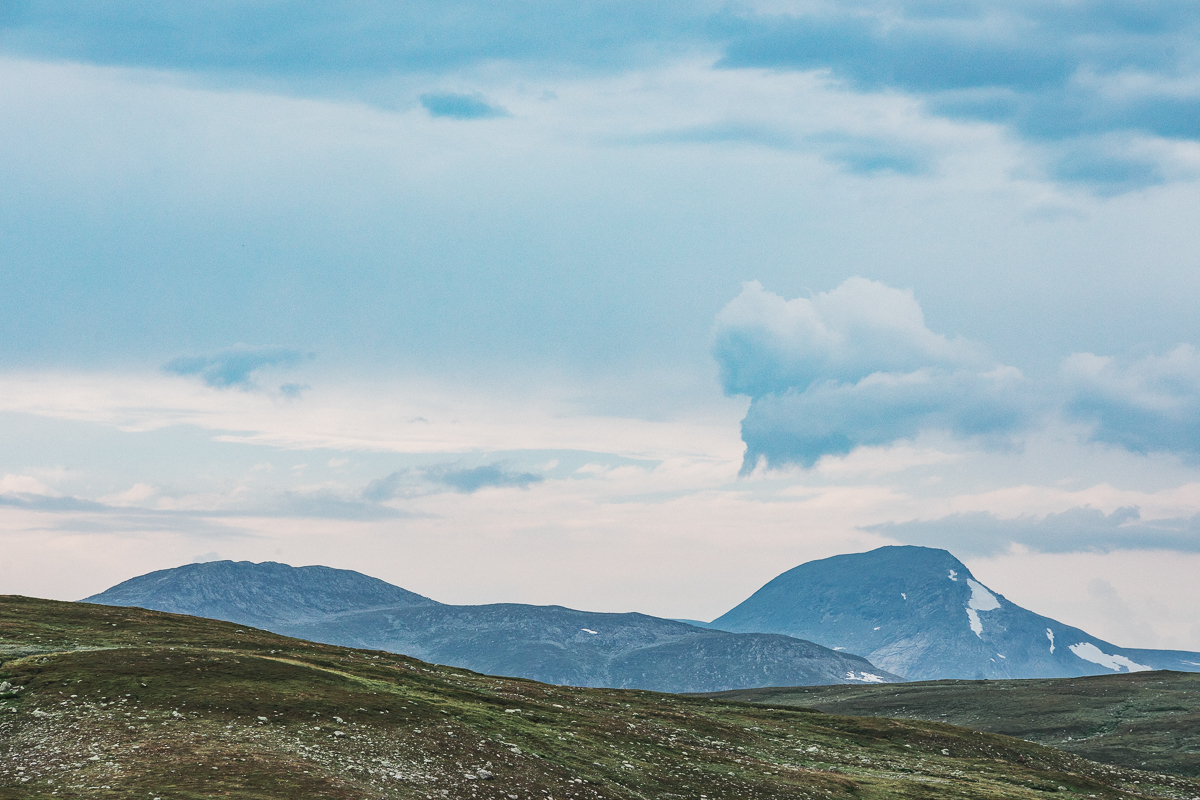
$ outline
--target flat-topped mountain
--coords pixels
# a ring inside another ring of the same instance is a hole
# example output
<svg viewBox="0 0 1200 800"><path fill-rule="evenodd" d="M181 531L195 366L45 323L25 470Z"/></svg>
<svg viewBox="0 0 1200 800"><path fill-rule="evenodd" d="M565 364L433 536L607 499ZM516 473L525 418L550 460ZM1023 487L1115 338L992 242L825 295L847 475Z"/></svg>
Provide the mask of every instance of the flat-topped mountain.
<svg viewBox="0 0 1200 800"><path fill-rule="evenodd" d="M900 679L858 656L778 634L737 634L634 613L614 614L578 611L556 606L501 604L477 606L449 606L355 572L324 567L294 567L273 563L224 562L196 564L142 575L89 598L83 602L144 608L230 621L323 643L383 650L477 671L568 685L644 689L675 692L702 692L754 687L892 682Z"/></svg>
<svg viewBox="0 0 1200 800"><path fill-rule="evenodd" d="M878 666L911 680L954 678L977 679L1066 677L1156 669L1200 672L1200 653L1123 648L1016 605L977 581L965 565L947 551L913 546L896 546L805 563L776 577L742 603L713 622L712 627L730 631L777 633L813 641L841 651L859 653Z"/></svg>
<svg viewBox="0 0 1200 800"><path fill-rule="evenodd" d="M293 567L277 562L236 562L227 560L192 564L153 572L127 580L83 601L107 605L130 606L224 620L269 629L271 625L319 619L334 613L380 608L439 605L436 601L361 573L320 566Z"/></svg>

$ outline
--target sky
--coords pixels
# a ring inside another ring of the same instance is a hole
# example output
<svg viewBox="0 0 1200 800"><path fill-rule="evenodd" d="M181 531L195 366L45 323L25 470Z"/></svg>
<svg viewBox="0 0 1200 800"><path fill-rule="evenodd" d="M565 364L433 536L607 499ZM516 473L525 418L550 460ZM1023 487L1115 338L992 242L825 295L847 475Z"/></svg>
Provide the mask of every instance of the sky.
<svg viewBox="0 0 1200 800"><path fill-rule="evenodd" d="M1200 49L1200 7L1156 0L629 2L527 3L238 0L166 3L17 1L0 13L0 593L76 600L147 571L220 558L354 568L447 603L526 602L707 620L722 614L777 574L808 560L898 543L947 548L1006 598L1121 645L1200 650Z"/></svg>

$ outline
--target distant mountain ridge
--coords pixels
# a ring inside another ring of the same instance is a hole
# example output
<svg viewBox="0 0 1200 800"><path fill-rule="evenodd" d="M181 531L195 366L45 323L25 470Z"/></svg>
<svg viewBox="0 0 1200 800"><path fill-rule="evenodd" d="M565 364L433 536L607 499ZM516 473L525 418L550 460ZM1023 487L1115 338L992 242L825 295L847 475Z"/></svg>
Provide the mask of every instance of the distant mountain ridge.
<svg viewBox="0 0 1200 800"><path fill-rule="evenodd" d="M785 634L861 655L876 665L911 680L1033 678L1068 677L1154 669L1200 672L1200 653L1122 648L1075 628L1019 607L977 581L965 565L946 550L911 546L893 546L805 563L776 577L739 605L711 623L713 628L730 631Z"/></svg>
<svg viewBox="0 0 1200 800"><path fill-rule="evenodd" d="M283 564L222 561L157 571L126 581L82 602L138 607L225 620L322 643L385 650L484 673L529 678L549 683L678 692L701 692L754 687L889 682L901 679L859 657L779 634L736 634L635 613L615 614L578 611L557 606L502 604L475 606L446 605L356 572L320 567L295 568Z"/></svg>
<svg viewBox="0 0 1200 800"><path fill-rule="evenodd" d="M109 605L132 606L235 622L269 630L271 625L318 619L341 612L383 608L441 605L436 601L361 573L322 566L293 567L277 562L236 562L227 560L191 564L152 572L125 581L83 601Z"/></svg>

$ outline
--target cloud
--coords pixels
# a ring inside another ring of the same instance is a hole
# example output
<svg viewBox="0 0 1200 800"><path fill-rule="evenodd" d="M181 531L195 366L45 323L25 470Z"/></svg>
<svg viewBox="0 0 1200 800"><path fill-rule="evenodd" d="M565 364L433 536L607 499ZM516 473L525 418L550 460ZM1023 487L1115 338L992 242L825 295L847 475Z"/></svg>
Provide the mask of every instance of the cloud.
<svg viewBox="0 0 1200 800"><path fill-rule="evenodd" d="M1064 151L1048 167L1048 175L1058 181L1083 183L1101 195L1133 190L1162 181L1156 163L1141 163L1134 145L1098 150L1092 139L1116 132L1190 141L1200 140L1200 6L1162 1L1143 2L1032 3L1011 0L988 4L895 4L880 2L814 5L803 13L744 15L725 19L727 36L721 67L826 71L834 78L860 91L899 91L924 99L929 110L956 119L1004 124L1030 142L1056 143L1051 151Z"/></svg>
<svg viewBox="0 0 1200 800"><path fill-rule="evenodd" d="M1040 553L1107 552L1118 550L1167 550L1199 553L1200 549L1200 517L1143 521L1136 507L1120 508L1108 515L1093 507L1079 507L1042 517L1024 516L1013 519L1001 519L988 512L962 513L931 521L892 522L861 528L909 544L943 547L961 556L990 556L1008 552L1015 544Z"/></svg>
<svg viewBox="0 0 1200 800"><path fill-rule="evenodd" d="M239 388L245 390L257 388L253 380L254 373L268 367L291 367L303 362L304 356L298 351L280 347L259 347L239 344L209 356L181 356L170 361L161 368L168 373L183 376L199 376L204 383L213 388ZM285 384L279 388L283 395L296 398L307 387L296 384Z"/></svg>
<svg viewBox="0 0 1200 800"><path fill-rule="evenodd" d="M446 72L486 62L568 62L580 65L629 64L650 42L699 40L706 9L701 5L668 0L651 4L605 0L565 3L546 0L502 5L474 0L411 0L402 4L380 0L337 0L316 4L278 3L214 3L203 0L181 0L164 6L147 6L134 0L109 0L66 12L56 0L28 0L5 12L0 30L0 43L17 52L101 63L267 76L301 81L321 74L337 76L342 81L390 75L400 72Z"/></svg>
<svg viewBox="0 0 1200 800"><path fill-rule="evenodd" d="M986 4L965 3L953 10L915 3L903 8L881 2L822 5L808 13L746 16L728 25L731 37L720 65L730 68L759 67L831 71L833 75L865 90L895 89L929 97L936 108L963 118L1009 122L1030 137L1059 138L1116 130L1139 130L1175 139L1200 137L1200 86L1178 80L1184 76L1194 78L1200 28L1200 8L1165 2L1128 3L1090 2L1075 4L1008 2ZM1131 86L1130 76L1141 79Z"/></svg>
<svg viewBox="0 0 1200 800"><path fill-rule="evenodd" d="M914 436L926 429L944 430L961 437L976 437L996 445L1025 425L1031 413L1024 379L1016 369L994 365L974 344L936 334L927 328L920 308L911 293L861 278L851 278L830 292L788 301L752 282L718 314L713 347L725 393L747 395L753 400L741 427L746 448L742 472L751 471L763 458L771 467L794 463L810 468L822 455L844 455L860 445L882 445Z"/></svg>
<svg viewBox="0 0 1200 800"><path fill-rule="evenodd" d="M825 379L850 383L877 372L906 372L930 366L953 368L987 363L975 346L962 340L950 340L927 329L922 312L911 291L898 290L860 277L852 277L830 292L788 301L754 281L745 283L741 293L718 313L713 349L726 393L757 396L792 388L803 389Z"/></svg>
<svg viewBox="0 0 1200 800"><path fill-rule="evenodd" d="M454 93L432 93L420 95L420 102L432 117L444 117L463 120L502 117L509 116L508 111L501 107L491 105L480 96Z"/></svg>
<svg viewBox="0 0 1200 800"><path fill-rule="evenodd" d="M370 502L363 502L355 498L348 498L329 490L312 490L308 491L285 491L269 498L247 504L243 510L225 509L219 513L223 516L236 516L243 515L261 517L308 518L353 521L369 521L387 519L410 518L415 515Z"/></svg>
<svg viewBox="0 0 1200 800"><path fill-rule="evenodd" d="M469 494L484 488L527 488L546 479L540 474L513 470L502 464L487 464L467 469L451 463L420 468L400 470L371 482L362 493L363 499L372 503L381 503L394 498L426 495L449 490Z"/></svg>
<svg viewBox="0 0 1200 800"><path fill-rule="evenodd" d="M69 496L62 496L33 493L16 492L0 494L0 506L4 506L36 511L61 512L82 512L109 511L111 507L90 500Z"/></svg>
<svg viewBox="0 0 1200 800"><path fill-rule="evenodd" d="M419 100L431 114L464 120L508 113L473 95L430 93L417 98L407 86L501 61L547 77L591 71L620 73L696 56L716 59L717 68L821 72L854 91L904 94L920 99L927 111L950 118L1002 124L1030 143L1051 143L1046 175L1108 195L1153 185L1163 153L1139 172L1136 146L1098 152L1089 140L1112 132L1186 141L1200 141L1200 6L1169 0L1086 0L1076 3L1036 3L1020 0L985 3L813 3L786 14L715 2L593 0L572 4L540 0L516 5L460 0L389 3L382 0L334 0L322 4L177 2L152 6L130 0L110 0L65 12L56 0L25 0L0 18L0 50L19 56L182 71L209 76L222 86L238 80L258 88L280 83L290 91L363 98L389 107ZM829 151L829 158L855 172L918 174L927 170L927 158L885 147L869 155L857 145ZM734 121L725 129L682 131L680 141L747 141L783 147L790 136ZM1089 160L1113 161L1108 169Z"/></svg>
<svg viewBox="0 0 1200 800"><path fill-rule="evenodd" d="M1029 416L1024 377L1014 368L1002 368L982 373L967 370L949 371L924 369L909 373L876 373L855 383L823 382L804 390L790 389L754 398L742 424L742 439L747 444L742 473L750 472L762 459L773 467L794 463L811 468L823 455L844 455L861 446L878 446L913 438L926 429L945 431L961 438L977 438L987 445L1003 447L1008 444L1007 436L1024 428Z"/></svg>
<svg viewBox="0 0 1200 800"><path fill-rule="evenodd" d="M1200 461L1200 354L1192 345L1182 344L1164 356L1153 355L1127 363L1089 353L1072 354L1062 365L1062 375L1070 395L1064 411L1068 418L1089 424L1091 440L1113 444L1137 453L1164 452L1178 454L1192 462Z"/></svg>
<svg viewBox="0 0 1200 800"><path fill-rule="evenodd" d="M928 173L931 167L931 157L913 146L897 141L890 141L874 137L853 136L843 133L829 133L808 138L808 142L817 147L825 159L840 166L848 172L860 175L871 175L879 173L892 173L904 175L918 175Z"/></svg>
<svg viewBox="0 0 1200 800"><path fill-rule="evenodd" d="M205 508L151 508L128 504L117 505L68 495L28 492L0 492L0 506L40 512L92 515L90 520L75 519L65 527L98 532L129 530L181 530L229 534L234 530L210 520L222 518L250 517L331 519L353 521L411 518L417 515L380 505L369 498L364 501L325 489L266 493L250 498L240 497L233 502L224 502Z"/></svg>
<svg viewBox="0 0 1200 800"><path fill-rule="evenodd" d="M471 493L483 488L527 488L533 484L543 482L543 477L537 474L510 470L500 465L493 464L464 469L448 469L439 474L433 473L440 482L460 492Z"/></svg>

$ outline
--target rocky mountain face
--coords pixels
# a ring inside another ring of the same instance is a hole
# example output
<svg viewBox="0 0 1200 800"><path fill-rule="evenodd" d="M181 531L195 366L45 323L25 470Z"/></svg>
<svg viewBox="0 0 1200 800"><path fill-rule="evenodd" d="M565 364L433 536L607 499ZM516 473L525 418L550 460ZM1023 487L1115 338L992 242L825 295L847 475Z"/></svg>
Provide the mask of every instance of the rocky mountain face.
<svg viewBox="0 0 1200 800"><path fill-rule="evenodd" d="M813 641L838 650L860 654L880 667L910 680L1068 677L1156 669L1200 672L1200 653L1122 648L1016 605L977 581L965 565L945 550L900 545L810 562L779 575L742 603L710 624L714 628L736 632L776 633Z"/></svg>
<svg viewBox="0 0 1200 800"><path fill-rule="evenodd" d="M754 687L890 682L900 678L873 666L867 659L783 635L758 633L738 634L635 613L613 614L577 611L561 607L500 604L477 606L448 606L355 572L319 567L294 568L280 563L223 562L190 565L133 578L83 602L134 607L226 620L321 643L389 651L480 672L575 686L629 688L674 692L702 692Z"/></svg>

